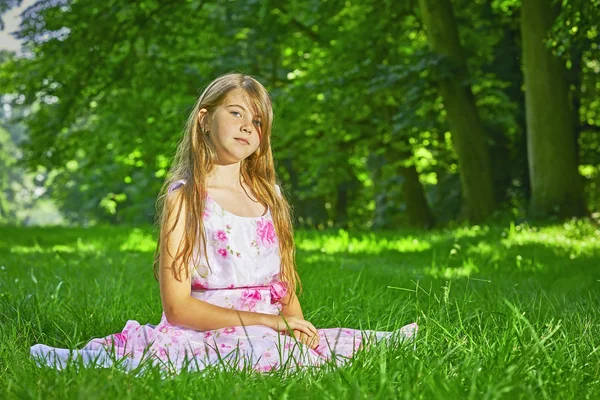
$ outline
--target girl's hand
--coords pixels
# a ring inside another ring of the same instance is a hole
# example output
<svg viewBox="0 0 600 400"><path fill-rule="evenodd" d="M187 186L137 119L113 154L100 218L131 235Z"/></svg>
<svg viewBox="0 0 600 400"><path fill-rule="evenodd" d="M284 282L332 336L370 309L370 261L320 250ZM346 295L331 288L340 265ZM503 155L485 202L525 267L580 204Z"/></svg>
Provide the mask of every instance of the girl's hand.
<svg viewBox="0 0 600 400"><path fill-rule="evenodd" d="M293 332L296 339L298 340L309 347L314 350L315 348L319 346L320 339L318 335L309 336L302 332L298 330L294 330Z"/></svg>
<svg viewBox="0 0 600 400"><path fill-rule="evenodd" d="M309 337L318 336L317 330L310 322L303 319L299 317L294 316L290 316L285 318L280 315L273 315L267 322L267 326L279 332L288 332L288 329L293 331L297 330L303 333Z"/></svg>

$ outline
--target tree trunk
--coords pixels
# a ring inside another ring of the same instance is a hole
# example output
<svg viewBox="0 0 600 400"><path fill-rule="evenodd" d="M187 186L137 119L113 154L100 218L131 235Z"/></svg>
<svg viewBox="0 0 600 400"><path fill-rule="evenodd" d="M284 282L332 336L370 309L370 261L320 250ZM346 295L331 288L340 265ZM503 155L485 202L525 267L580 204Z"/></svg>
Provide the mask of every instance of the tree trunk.
<svg viewBox="0 0 600 400"><path fill-rule="evenodd" d="M526 119L527 123L529 172L532 189L530 209L533 217L542 217L553 215L564 217L586 215L586 210L583 192L583 184L578 172L577 158L575 152L573 119L565 66L563 61L553 56L544 43L547 34L552 25L557 11L551 6L552 0L523 0L521 14L521 27L526 98Z"/></svg>
<svg viewBox="0 0 600 400"><path fill-rule="evenodd" d="M574 88L571 93L572 113L574 130L573 138L575 155L575 160L576 166L580 164L580 157L579 139L581 131L580 108L581 108L582 88L582 76L583 50L580 48L575 48L572 52L570 56L572 64L567 73L567 84Z"/></svg>
<svg viewBox="0 0 600 400"><path fill-rule="evenodd" d="M341 228L348 229L348 214L349 192L350 182L345 181L338 184L337 189L337 193L335 207L335 214L333 219L336 226Z"/></svg>
<svg viewBox="0 0 600 400"><path fill-rule="evenodd" d="M439 87L444 103L452 133L453 144L457 154L463 197L463 211L466 218L474 222L481 221L491 214L495 207L494 197L488 150L485 143L485 131L476 108L474 97L467 83L468 75L465 59L458 35L458 29L450 0L419 0L422 21L427 28L429 45L432 50L446 57L454 70L452 76L445 76L439 80Z"/></svg>
<svg viewBox="0 0 600 400"><path fill-rule="evenodd" d="M422 183L420 181L418 172L414 166L407 167L401 167L399 172L404 178L404 182L402 190L406 206L406 210L410 226L426 229L432 228L435 223L434 217L430 210Z"/></svg>
<svg viewBox="0 0 600 400"><path fill-rule="evenodd" d="M493 62L483 67L483 72L493 74L500 80L510 84L502 90L517 107L513 116L519 129L510 140L508 132L502 132L501 140L508 141L503 149L509 153L502 159L497 155L498 144L494 144L489 147L489 151L492 169L493 182L497 203L503 203L512 195L506 192L517 186L519 191L528 201L530 197L530 187L527 154L527 143L525 108L525 98L523 89L524 81L523 72L521 68L521 40L520 27L513 22L519 21L516 15L500 25L502 35L494 50ZM488 0L486 7L486 17L492 19L495 15L492 9L492 1ZM498 175L508 178L508 181L503 181L504 185L499 187L498 180Z"/></svg>

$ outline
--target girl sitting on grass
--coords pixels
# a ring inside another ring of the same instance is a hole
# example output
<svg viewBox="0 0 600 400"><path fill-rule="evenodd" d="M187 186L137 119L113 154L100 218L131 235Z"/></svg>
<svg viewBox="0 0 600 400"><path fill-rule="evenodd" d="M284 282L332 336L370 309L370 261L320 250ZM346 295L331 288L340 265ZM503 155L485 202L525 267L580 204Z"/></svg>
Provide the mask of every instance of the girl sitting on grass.
<svg viewBox="0 0 600 400"><path fill-rule="evenodd" d="M31 352L39 362L62 368L72 356L81 356L85 363L108 366L117 360L128 369L137 368L144 359L170 370L199 370L214 364L265 371L276 368L291 369L303 366L316 366L332 360L341 365L371 338L376 342L383 339L412 339L417 331L417 324L411 324L393 332L365 331L342 328L317 329L305 319L295 290L300 284L295 265L293 233L289 205L277 184L270 142L273 117L271 102L266 89L252 77L231 72L214 80L199 97L189 118L172 166L157 204L160 233L154 264L164 312L158 326L143 325L129 320L121 333L92 340L80 350L58 349L39 344L32 347Z"/></svg>

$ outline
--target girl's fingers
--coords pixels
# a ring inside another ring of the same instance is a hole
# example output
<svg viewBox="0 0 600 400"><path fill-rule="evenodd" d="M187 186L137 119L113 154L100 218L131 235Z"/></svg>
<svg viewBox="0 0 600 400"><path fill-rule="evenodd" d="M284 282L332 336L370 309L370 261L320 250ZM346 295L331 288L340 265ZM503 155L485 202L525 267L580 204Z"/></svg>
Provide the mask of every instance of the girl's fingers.
<svg viewBox="0 0 600 400"><path fill-rule="evenodd" d="M303 332L310 336L318 335L318 332L314 325L308 321L298 318L291 318L287 321L284 316L283 322L287 324L285 328L281 327L280 329L284 331L288 328L292 330L298 330Z"/></svg>
<svg viewBox="0 0 600 400"><path fill-rule="evenodd" d="M308 346L309 344L309 336L304 333L303 332L300 336L300 340L303 344Z"/></svg>
<svg viewBox="0 0 600 400"><path fill-rule="evenodd" d="M306 345L310 347L311 349L315 349L319 344L319 337L315 335L316 336L308 336L304 335L302 342Z"/></svg>
<svg viewBox="0 0 600 400"><path fill-rule="evenodd" d="M320 341L319 336L305 333L305 332L298 329L294 329L293 334L296 340L297 340L305 345L311 347L309 348L314 349L319 345Z"/></svg>
<svg viewBox="0 0 600 400"><path fill-rule="evenodd" d="M312 335L317 335L318 333L317 329L315 328L313 324L308 321L304 320L304 321L310 330Z"/></svg>
<svg viewBox="0 0 600 400"><path fill-rule="evenodd" d="M297 327L294 328L296 329L310 336L311 336L314 334L308 325L305 322L307 321L303 321L299 323L298 323Z"/></svg>
<svg viewBox="0 0 600 400"><path fill-rule="evenodd" d="M304 344L306 344L306 340L308 336L307 334L299 330L294 330L294 337L300 342Z"/></svg>

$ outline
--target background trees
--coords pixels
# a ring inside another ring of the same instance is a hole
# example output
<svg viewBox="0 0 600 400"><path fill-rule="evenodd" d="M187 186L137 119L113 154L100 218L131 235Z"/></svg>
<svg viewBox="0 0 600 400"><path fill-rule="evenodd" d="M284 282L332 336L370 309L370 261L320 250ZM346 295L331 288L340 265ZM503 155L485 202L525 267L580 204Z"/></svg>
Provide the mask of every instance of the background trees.
<svg viewBox="0 0 600 400"><path fill-rule="evenodd" d="M56 2L38 1L26 11L19 35L25 40L26 56L5 58L0 68L0 81L6 104L31 110L23 120L28 140L22 144L23 164L34 170L44 168L50 178L40 181L68 219L76 222L145 223L152 220L156 195L166 172L187 113L203 86L219 74L235 69L258 77L272 93L276 116L273 141L279 174L295 208L299 225L389 228L404 225L427 227L458 219L482 220L495 211L524 216L529 207L536 217L581 215L598 209L600 121L598 41L600 0L564 0L553 14L549 0L503 0L483 1L449 0L431 12L429 0L415 2L371 1L361 2L304 0L281 3L267 0L248 2L122 0L77 2L64 0ZM4 1L1 11L21 2ZM534 85L551 80L551 85Z"/></svg>
<svg viewBox="0 0 600 400"><path fill-rule="evenodd" d="M528 133L528 147L529 171L532 184L531 209L533 213L544 215L555 212L565 216L583 216L586 212L582 186L577 165L575 127L572 105L569 100L569 86L564 60L554 57L544 41L559 11L550 0L523 0L521 19L521 29L523 48L523 60L526 94L526 110Z"/></svg>

